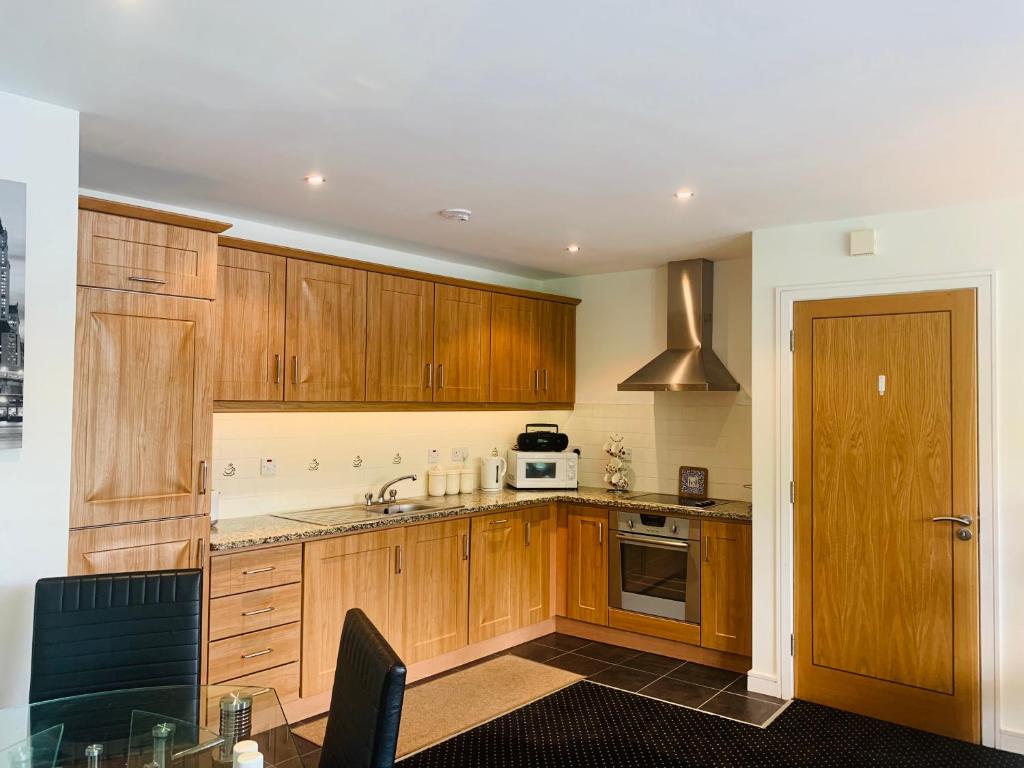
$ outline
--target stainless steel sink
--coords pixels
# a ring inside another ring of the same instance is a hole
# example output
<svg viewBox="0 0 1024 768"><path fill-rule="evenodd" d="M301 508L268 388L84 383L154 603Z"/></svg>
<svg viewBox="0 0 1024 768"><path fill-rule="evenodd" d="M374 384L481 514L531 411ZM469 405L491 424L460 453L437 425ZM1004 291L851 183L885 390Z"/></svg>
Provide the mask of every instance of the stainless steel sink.
<svg viewBox="0 0 1024 768"><path fill-rule="evenodd" d="M397 515L432 510L449 511L461 508L460 504L430 503L415 501L368 505L362 504L285 513L275 513L274 517L324 526L331 526L358 522L377 515Z"/></svg>
<svg viewBox="0 0 1024 768"><path fill-rule="evenodd" d="M398 514L443 508L438 506L419 502L397 502L384 505L373 505L369 507L363 507L367 511L383 515Z"/></svg>

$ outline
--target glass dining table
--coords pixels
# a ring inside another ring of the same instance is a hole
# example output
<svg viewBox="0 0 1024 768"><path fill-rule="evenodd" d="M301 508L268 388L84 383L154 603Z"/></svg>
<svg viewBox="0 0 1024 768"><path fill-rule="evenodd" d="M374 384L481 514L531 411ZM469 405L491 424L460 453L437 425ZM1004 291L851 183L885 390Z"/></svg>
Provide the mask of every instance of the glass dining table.
<svg viewBox="0 0 1024 768"><path fill-rule="evenodd" d="M214 768L232 765L232 744L242 740L255 740L268 768L303 768L283 710L273 688L221 685L136 688L68 697L0 710L0 768L53 768L57 766L91 768Z"/></svg>

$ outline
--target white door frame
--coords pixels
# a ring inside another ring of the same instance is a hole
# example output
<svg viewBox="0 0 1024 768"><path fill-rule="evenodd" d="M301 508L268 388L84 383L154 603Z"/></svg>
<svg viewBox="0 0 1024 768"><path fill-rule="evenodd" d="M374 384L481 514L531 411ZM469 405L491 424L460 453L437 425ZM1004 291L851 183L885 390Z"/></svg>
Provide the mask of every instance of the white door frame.
<svg viewBox="0 0 1024 768"><path fill-rule="evenodd" d="M778 494L777 507L780 511L776 545L777 638L776 647L779 658L779 687L782 698L791 699L794 692L794 658L787 653L794 628L793 508L789 495L790 482L794 479L793 456L793 357L790 351L790 332L793 328L793 304L799 301L970 288L977 288L977 301L979 516L983 522L978 528L980 577L980 623L982 744L999 747L997 680L998 676L998 618L997 518L996 417L995 322L996 272L985 271L924 277L884 279L854 282L780 287L776 289L776 343L778 451L776 486Z"/></svg>

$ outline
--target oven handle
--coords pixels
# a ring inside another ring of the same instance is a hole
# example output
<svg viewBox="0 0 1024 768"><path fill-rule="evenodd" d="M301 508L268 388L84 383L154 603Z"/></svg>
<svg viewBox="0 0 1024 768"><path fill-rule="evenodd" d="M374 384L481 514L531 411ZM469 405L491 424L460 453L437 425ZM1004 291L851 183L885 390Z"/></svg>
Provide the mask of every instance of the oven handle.
<svg viewBox="0 0 1024 768"><path fill-rule="evenodd" d="M683 541L653 540L647 537L637 536L616 532L615 535L620 541L632 542L656 548L685 550L689 549L689 542Z"/></svg>

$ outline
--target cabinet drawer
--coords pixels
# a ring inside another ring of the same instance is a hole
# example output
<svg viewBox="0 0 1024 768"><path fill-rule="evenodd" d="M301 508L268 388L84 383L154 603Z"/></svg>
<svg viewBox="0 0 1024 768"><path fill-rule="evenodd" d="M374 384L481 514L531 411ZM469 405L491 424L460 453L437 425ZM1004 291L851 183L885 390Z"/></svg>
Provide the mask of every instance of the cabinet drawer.
<svg viewBox="0 0 1024 768"><path fill-rule="evenodd" d="M301 617L301 585L296 583L288 585L212 599L210 605L210 642L233 636L299 621Z"/></svg>
<svg viewBox="0 0 1024 768"><path fill-rule="evenodd" d="M291 624L272 628L209 643L209 669L208 676L211 683L218 683L299 660L300 623Z"/></svg>
<svg viewBox="0 0 1024 768"><path fill-rule="evenodd" d="M214 556L211 560L211 597L215 598L287 584L301 581L302 561L302 544L294 544L226 555Z"/></svg>
<svg viewBox="0 0 1024 768"><path fill-rule="evenodd" d="M217 235L211 232L87 210L79 210L78 266L78 285L209 299L215 299L217 246Z"/></svg>
<svg viewBox="0 0 1024 768"><path fill-rule="evenodd" d="M222 684L236 686L248 686L274 689L281 703L285 703L297 700L299 696L300 668L299 662L293 662L280 666L226 681Z"/></svg>

